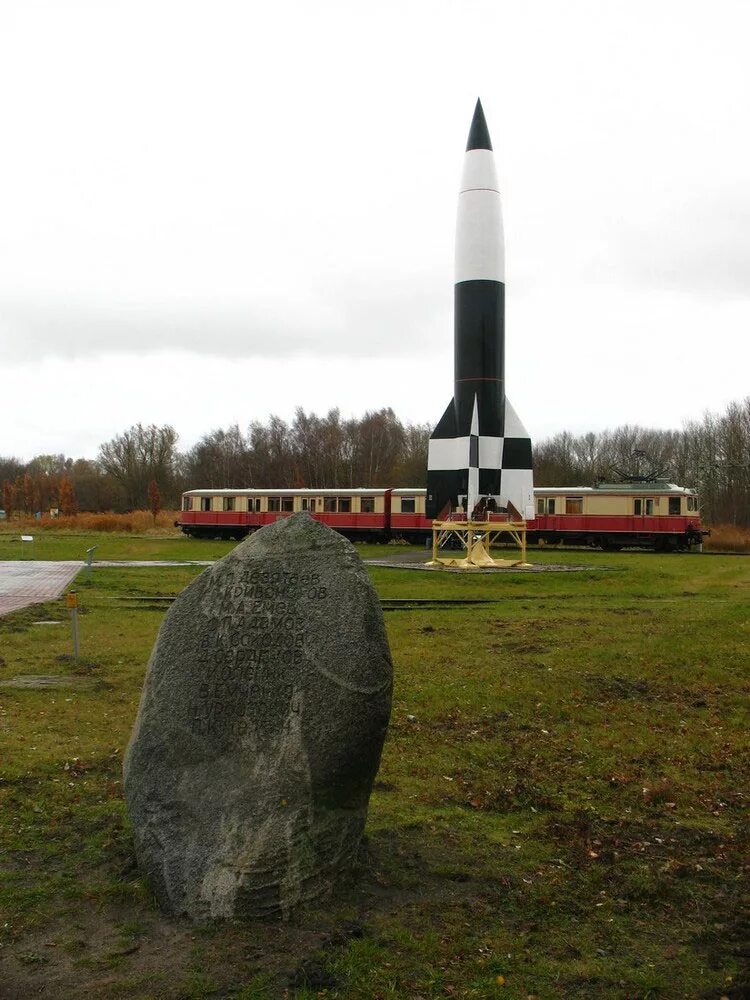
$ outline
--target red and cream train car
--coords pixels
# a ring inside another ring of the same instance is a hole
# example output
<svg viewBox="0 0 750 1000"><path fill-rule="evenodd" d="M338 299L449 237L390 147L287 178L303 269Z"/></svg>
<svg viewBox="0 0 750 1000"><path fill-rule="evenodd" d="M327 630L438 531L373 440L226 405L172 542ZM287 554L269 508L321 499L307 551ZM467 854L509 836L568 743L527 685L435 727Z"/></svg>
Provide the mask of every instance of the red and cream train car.
<svg viewBox="0 0 750 1000"><path fill-rule="evenodd" d="M587 544L609 550L617 550L626 546L654 548L665 551L690 548L701 543L703 535L701 524L698 497L695 491L662 481L599 484L593 487L535 488L536 518L527 523L530 540Z"/></svg>
<svg viewBox="0 0 750 1000"><path fill-rule="evenodd" d="M393 537L419 538L431 530L431 523L425 519L425 489L395 489L316 489L299 488L271 490L249 489L191 490L183 494L181 518L176 524L188 535L242 537L251 531L298 511L308 511L318 520L352 538L377 540Z"/></svg>
<svg viewBox="0 0 750 1000"><path fill-rule="evenodd" d="M237 489L193 490L183 493L181 519L175 523L189 536L241 538L257 528L298 511L309 511L315 518L353 539L385 540L396 537L418 542L431 534L432 523L425 516L425 490L420 488L376 489L305 489ZM586 544L612 550L627 546L648 547L664 550L685 549L700 543L702 536L698 499L695 491L664 482L611 484L588 487L535 489L536 517L526 523L530 542ZM504 519L505 515L490 514L490 519ZM466 516L457 511L453 517Z"/></svg>

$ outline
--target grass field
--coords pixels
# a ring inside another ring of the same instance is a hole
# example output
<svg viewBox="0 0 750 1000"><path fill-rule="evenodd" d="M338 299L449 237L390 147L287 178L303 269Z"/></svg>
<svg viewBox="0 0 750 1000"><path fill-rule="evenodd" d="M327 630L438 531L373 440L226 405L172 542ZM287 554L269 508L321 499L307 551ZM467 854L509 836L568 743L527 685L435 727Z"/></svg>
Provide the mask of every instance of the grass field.
<svg viewBox="0 0 750 1000"><path fill-rule="evenodd" d="M199 568L96 568L91 586L81 585L82 663L71 663L69 629L62 601L0 618L0 681L22 674L57 675L70 686L43 690L0 688L1 803L0 848L0 998L111 998L297 997L406 998L747 997L747 926L742 920L746 865L748 639L750 635L750 562L744 558L559 552L534 553L533 560L585 566L585 572L465 576L370 568L381 597L489 597L495 604L387 612L386 619L396 670L392 723L371 807L361 873L331 904L283 924L237 923L202 929L161 917L136 870L121 790L121 759L135 715L144 668L164 610L153 603L137 606L126 597L176 595ZM113 536L102 540L96 558L216 559L231 543ZM38 542L37 558L76 558L72 547L92 545L92 536L48 536ZM0 560L19 556L11 541L0 535Z"/></svg>
<svg viewBox="0 0 750 1000"><path fill-rule="evenodd" d="M100 533L75 533L63 532L56 534L49 532L33 534L34 543L22 543L18 534L3 531L0 535L0 560L18 559L22 558L41 560L85 560L87 548L97 546L93 557L97 560L171 560L181 561L215 559L225 555L236 543L228 541L190 539L180 534L167 536L151 535L136 536L128 534Z"/></svg>
<svg viewBox="0 0 750 1000"><path fill-rule="evenodd" d="M227 554L238 543L214 539L192 539L178 532L162 535L150 533L139 535L104 532L46 532L33 534L34 543L22 543L18 532L0 531L0 560L85 560L87 549L95 547L94 559L98 561L141 560L182 561L218 559ZM411 547L398 544L389 545L357 543L357 550L366 558L373 557L384 558L390 553Z"/></svg>

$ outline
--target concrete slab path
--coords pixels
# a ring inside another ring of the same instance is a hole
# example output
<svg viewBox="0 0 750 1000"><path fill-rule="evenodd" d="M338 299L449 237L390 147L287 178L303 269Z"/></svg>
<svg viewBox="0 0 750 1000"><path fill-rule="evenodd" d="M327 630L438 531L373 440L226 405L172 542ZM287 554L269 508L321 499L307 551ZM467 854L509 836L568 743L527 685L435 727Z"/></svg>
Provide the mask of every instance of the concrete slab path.
<svg viewBox="0 0 750 1000"><path fill-rule="evenodd" d="M5 615L28 606L57 599L84 566L83 561L45 561L17 560L15 561L0 561L0 616Z"/></svg>
<svg viewBox="0 0 750 1000"><path fill-rule="evenodd" d="M186 567L195 566L204 567L213 565L217 560L185 560L181 561L173 560L94 560L93 567L118 568L132 567L139 568L162 567Z"/></svg>

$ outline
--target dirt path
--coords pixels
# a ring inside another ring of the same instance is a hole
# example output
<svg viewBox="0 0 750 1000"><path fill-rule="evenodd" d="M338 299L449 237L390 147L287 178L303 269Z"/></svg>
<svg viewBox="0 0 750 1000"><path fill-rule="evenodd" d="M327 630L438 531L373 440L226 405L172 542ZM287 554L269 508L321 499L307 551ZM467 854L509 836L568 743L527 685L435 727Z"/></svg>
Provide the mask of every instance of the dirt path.
<svg viewBox="0 0 750 1000"><path fill-rule="evenodd" d="M57 599L66 587L75 577L84 565L83 561L0 561L0 617L28 606Z"/></svg>

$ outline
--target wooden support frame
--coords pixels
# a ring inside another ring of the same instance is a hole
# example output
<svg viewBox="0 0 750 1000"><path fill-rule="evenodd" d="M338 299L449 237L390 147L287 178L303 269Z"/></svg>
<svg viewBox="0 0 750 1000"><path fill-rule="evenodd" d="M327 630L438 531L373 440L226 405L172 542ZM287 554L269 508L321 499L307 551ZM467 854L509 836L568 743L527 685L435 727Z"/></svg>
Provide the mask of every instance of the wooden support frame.
<svg viewBox="0 0 750 1000"><path fill-rule="evenodd" d="M500 568L517 567L526 568L531 565L526 560L526 521L436 521L432 524L432 557L428 565L435 566L448 566L460 568ZM494 560L490 553L491 546L501 535L507 535L521 550L520 560ZM439 551L451 537L457 539L463 552L450 557L441 556Z"/></svg>

